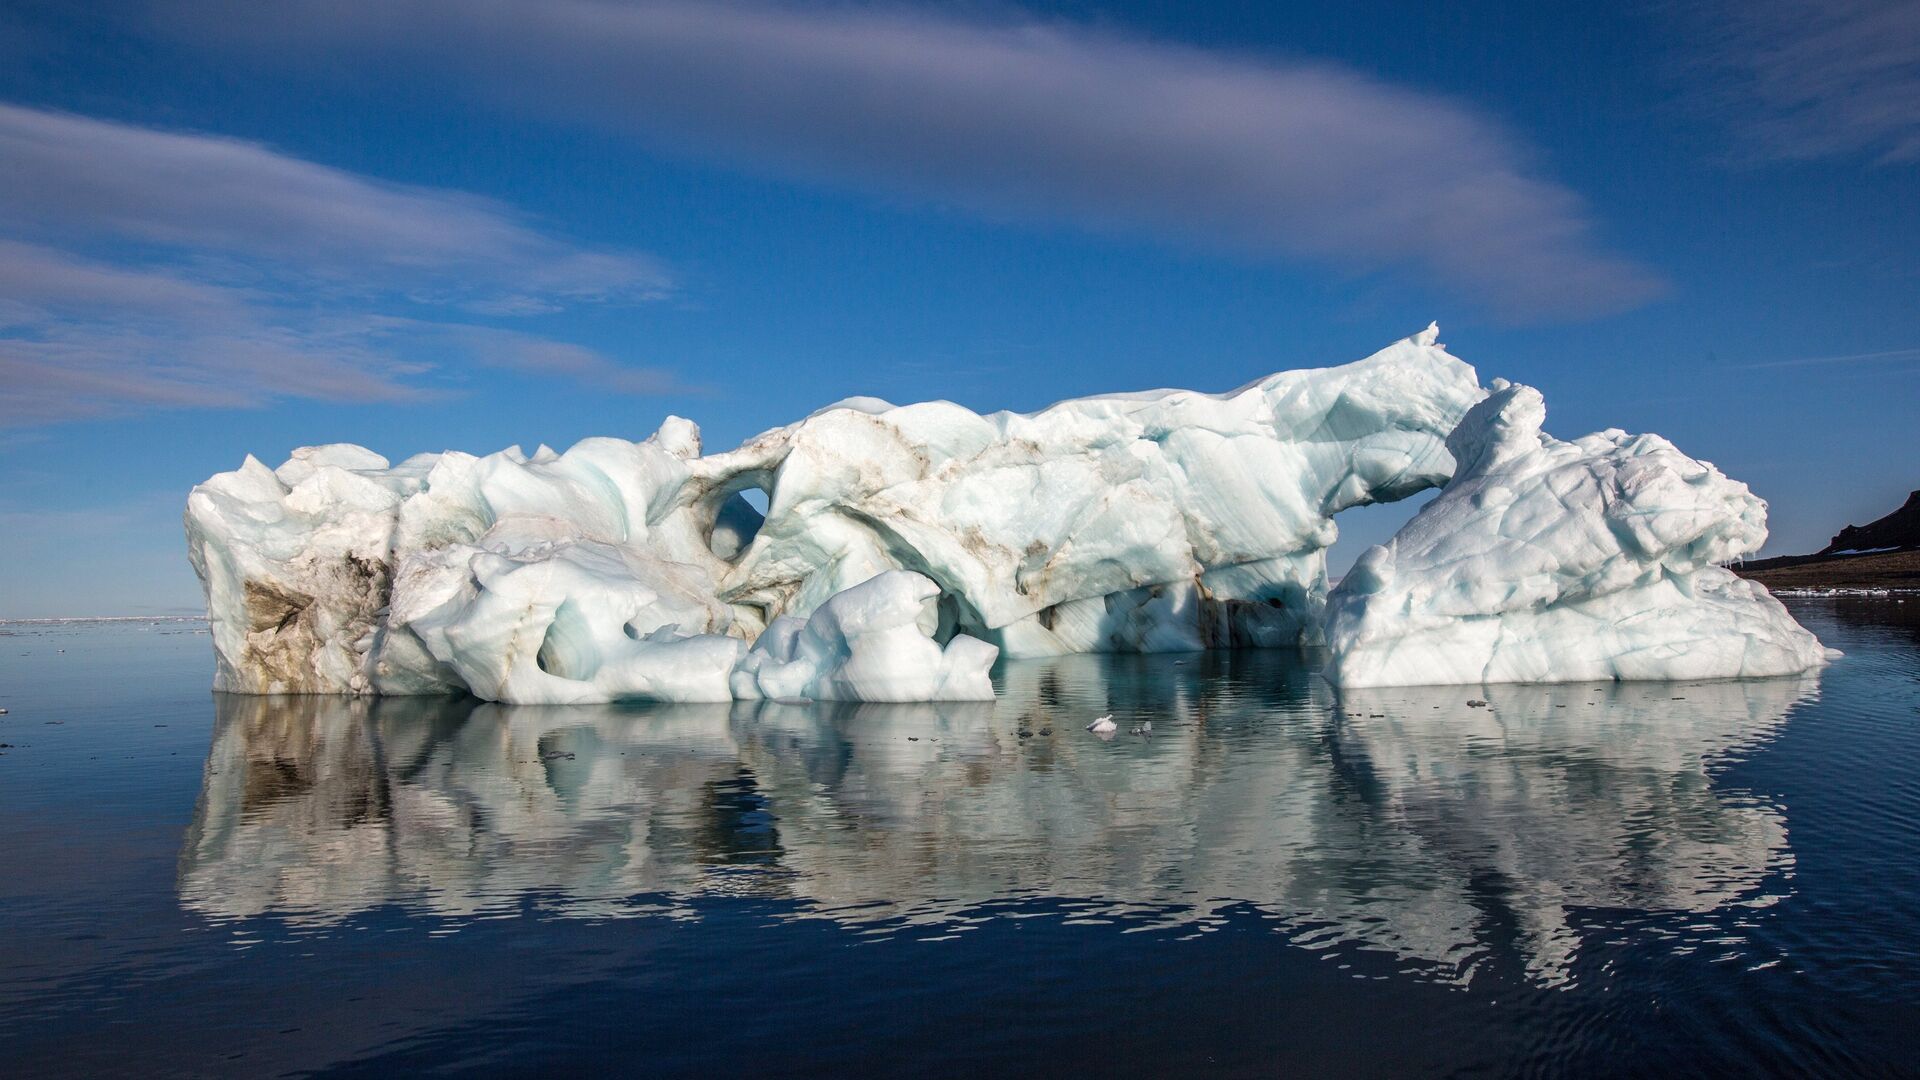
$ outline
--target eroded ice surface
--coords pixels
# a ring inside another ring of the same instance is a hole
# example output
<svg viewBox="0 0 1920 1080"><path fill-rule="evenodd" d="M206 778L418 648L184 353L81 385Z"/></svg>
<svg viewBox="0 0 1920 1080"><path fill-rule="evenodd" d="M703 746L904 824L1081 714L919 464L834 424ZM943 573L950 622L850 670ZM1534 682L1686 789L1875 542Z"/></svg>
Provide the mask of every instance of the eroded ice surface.
<svg viewBox="0 0 1920 1080"><path fill-rule="evenodd" d="M550 704L622 700L713 701L736 697L931 700L991 697L986 670L996 656L1295 645L1324 638L1334 654L1328 676L1343 686L1727 677L1797 673L1821 662L1826 652L1763 589L1718 567L1761 546L1766 507L1743 486L1657 437L1610 430L1566 443L1543 434L1540 394L1498 380L1492 398L1428 330L1345 367L1278 373L1222 395L1173 390L1074 399L1031 414L977 414L946 401L897 406L865 397L841 402L724 453L703 456L697 427L675 417L644 442L590 438L565 451L423 454L395 466L359 446L306 447L272 471L255 459L194 489L186 515L192 558L207 586L220 690L412 694L466 690L490 700ZM1390 544L1367 553L1327 604L1323 559L1341 509L1448 485ZM766 492L764 518L741 494Z"/></svg>
<svg viewBox="0 0 1920 1080"><path fill-rule="evenodd" d="M493 699L544 704L625 699L710 700L736 693L845 695L983 693L985 647L953 643L965 634L1014 655L1290 644L1317 635L1333 514L1352 505L1400 498L1446 481L1454 469L1443 439L1482 393L1473 370L1444 351L1431 328L1361 361L1335 368L1278 373L1222 395L1170 390L1075 399L1032 414L978 414L944 401L903 406L853 398L727 452L703 457L697 427L674 417L647 441L590 438L565 451L422 454L394 466L367 449L341 445L301 449L276 470L254 459L195 488L185 515L192 559L206 586L218 661L215 688L232 691L415 694L466 690ZM924 574L939 595L869 644L896 667L882 678L852 650L838 670L818 651L848 646L844 622L762 636L782 615L805 620L839 594L894 569ZM753 487L769 494L764 521L740 494Z"/></svg>
<svg viewBox="0 0 1920 1080"><path fill-rule="evenodd" d="M1342 367L1278 373L1222 395L1173 390L1076 399L1030 414L977 414L945 401L897 407L865 398L830 408L707 461L721 493L770 476L774 480L766 522L722 580L722 595L740 608L804 615L838 591L896 565L926 573L943 587L942 624L988 640L1015 657L1095 651L1181 651L1216 645L1290 645L1315 632L1324 596L1324 552L1337 535L1331 516L1348 507L1403 497L1443 483L1453 471L1444 436L1482 393L1473 369L1446 353L1433 328Z"/></svg>
<svg viewBox="0 0 1920 1080"><path fill-rule="evenodd" d="M919 621L940 589L929 579L915 572L886 571L865 582L837 593L804 621L788 615L776 619L738 663L731 676L732 697L743 699L903 702L991 700L994 695L988 672L999 650L968 635L955 635L943 646L933 641Z"/></svg>
<svg viewBox="0 0 1920 1080"><path fill-rule="evenodd" d="M1828 652L1763 588L1716 565L1756 551L1765 540L1765 504L1739 484L1660 437L1609 430L1567 442L1543 434L1544 402L1536 389L1495 380L1493 393L1470 412L1447 441L1460 470L1442 492L1387 544L1367 551L1328 599L1329 680L1347 687L1408 685L1686 679L1765 676L1802 672L1823 662Z"/></svg>

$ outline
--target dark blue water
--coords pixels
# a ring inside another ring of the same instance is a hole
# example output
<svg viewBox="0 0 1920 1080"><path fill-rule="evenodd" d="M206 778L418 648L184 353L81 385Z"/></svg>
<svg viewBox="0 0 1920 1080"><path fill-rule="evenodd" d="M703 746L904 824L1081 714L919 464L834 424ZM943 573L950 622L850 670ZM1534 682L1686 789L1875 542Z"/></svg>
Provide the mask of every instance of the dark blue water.
<svg viewBox="0 0 1920 1080"><path fill-rule="evenodd" d="M208 639L191 622L0 627L0 952L0 1074L186 1076L617 1073L650 1075L1073 1074L1887 1075L1920 1072L1920 601L1802 601L1800 618L1848 656L1816 678L1718 683L1333 693L1290 653L1094 659L1007 665L995 706L516 708L432 700L215 699ZM1122 724L1112 742L1081 730L1105 711Z"/></svg>

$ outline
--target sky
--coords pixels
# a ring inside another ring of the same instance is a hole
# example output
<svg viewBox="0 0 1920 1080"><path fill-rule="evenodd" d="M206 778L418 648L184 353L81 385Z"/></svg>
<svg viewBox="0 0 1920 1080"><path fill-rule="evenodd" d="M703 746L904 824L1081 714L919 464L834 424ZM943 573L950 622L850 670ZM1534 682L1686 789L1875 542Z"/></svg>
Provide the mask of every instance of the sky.
<svg viewBox="0 0 1920 1080"><path fill-rule="evenodd" d="M627 3L610 0L292 0L286 3L0 1L0 618L203 611L179 521L190 486L253 455L275 465L300 445L356 441L396 460L423 450L564 446L589 435L644 438L670 413L694 418L715 450L854 394L1028 411L1069 396L1167 386L1223 391L1275 370L1349 362L1438 320L1449 348L1480 371L1541 387L1552 434L1654 430L1748 484L1771 505L1770 554L1817 550L1837 529L1891 512L1920 478L1920 4L1853 0L1585 5L1518 3ZM1402 504L1342 514L1336 570L1412 512Z"/></svg>

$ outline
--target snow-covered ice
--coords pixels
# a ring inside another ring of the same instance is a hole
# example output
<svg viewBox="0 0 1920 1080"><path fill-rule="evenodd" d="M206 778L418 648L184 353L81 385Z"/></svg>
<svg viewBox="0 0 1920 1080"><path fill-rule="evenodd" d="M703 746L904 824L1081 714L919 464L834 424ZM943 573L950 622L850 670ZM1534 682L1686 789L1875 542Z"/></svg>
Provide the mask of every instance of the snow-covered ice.
<svg viewBox="0 0 1920 1080"><path fill-rule="evenodd" d="M1829 654L1765 589L1716 565L1758 550L1765 538L1765 503L1711 465L1689 458L1662 437L1609 430L1566 442L1544 434L1545 404L1536 389L1495 379L1493 393L1471 411L1447 440L1460 471L1388 544L1370 549L1330 595L1327 612L1328 679L1346 687L1410 685L1690 679L1791 674L1818 666Z"/></svg>

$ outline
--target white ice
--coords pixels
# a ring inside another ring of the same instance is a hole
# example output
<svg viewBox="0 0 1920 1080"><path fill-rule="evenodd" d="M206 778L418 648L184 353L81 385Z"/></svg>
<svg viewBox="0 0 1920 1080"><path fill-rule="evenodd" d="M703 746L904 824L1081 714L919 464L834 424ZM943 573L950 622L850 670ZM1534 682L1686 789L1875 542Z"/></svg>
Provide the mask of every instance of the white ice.
<svg viewBox="0 0 1920 1080"><path fill-rule="evenodd" d="M1345 686L1740 676L1805 671L1826 653L1766 592L1715 565L1756 550L1764 538L1764 503L1659 437L1608 431L1566 443L1543 435L1539 393L1498 381L1492 398L1429 329L1343 367L1278 373L1223 394L1168 390L1074 399L1031 414L977 414L946 401L903 406L852 398L723 453L703 456L698 428L674 416L646 441L589 438L564 451L422 454L396 465L359 446L304 447L276 470L252 460L195 488L186 513L191 557L207 588L219 689L255 693L472 694L506 702L709 701L738 697L928 700L990 697L993 656L1311 644L1325 637L1334 654L1328 677ZM1323 563L1338 511L1445 485L1446 489L1387 546L1365 555L1328 603ZM742 494L755 488L767 494L764 518Z"/></svg>
<svg viewBox="0 0 1920 1080"><path fill-rule="evenodd" d="M1316 636L1325 593L1324 552L1337 536L1331 515L1351 506L1400 498L1444 482L1454 469L1443 438L1482 394L1472 368L1445 353L1433 328L1347 366L1274 374L1222 395L1166 390L1075 399L1032 414L978 414L944 401L902 406L855 398L754 438L735 451L702 457L699 429L676 417L645 441L589 438L564 451L422 454L396 465L355 445L302 448L277 470L252 460L195 488L185 516L192 560L207 589L219 689L255 693L421 694L466 691L502 701L709 700L737 693L985 695L985 645L1016 656L1085 651L1179 651L1218 645L1292 645ZM815 616L836 595L897 569L930 579L939 599L864 647L900 668L880 674L855 646L839 672L807 648L852 647L853 637L833 615L812 638L777 620ZM768 493L764 521L740 493L757 488ZM742 651L776 624L785 627L752 654Z"/></svg>
<svg viewBox="0 0 1920 1080"><path fill-rule="evenodd" d="M940 590L928 577L908 571L889 571L834 595L805 621L788 615L774 620L732 672L731 683L734 698L805 699L880 702L991 700L994 695L988 672L999 650L968 635L955 635L943 647L930 638L919 622Z"/></svg>
<svg viewBox="0 0 1920 1080"><path fill-rule="evenodd" d="M481 459L455 454L415 459L396 469L359 447L307 448L276 472L253 461L194 490L187 515L193 558L207 583L217 654L216 688L248 692L431 693L466 690L482 698L522 704L582 704L634 699L689 702L730 700L736 666L748 673L742 696L759 696L751 673L791 690L765 695L895 701L990 699L994 646L957 635L943 647L929 637L938 587L917 573L890 572L834 597L808 625L802 655L782 654L778 672L766 668L776 634L747 658L747 641L732 635L734 608L716 598L713 567L683 513L650 514L648 501L685 483L686 425L673 425L645 444L591 439L563 455L511 451Z"/></svg>
<svg viewBox="0 0 1920 1080"><path fill-rule="evenodd" d="M804 616L836 592L891 567L920 570L943 587L942 630L957 628L1019 657L1093 651L1180 651L1227 645L1290 646L1315 633L1325 593L1324 552L1337 536L1332 515L1351 506L1393 500L1439 485L1453 473L1443 438L1483 393L1472 368L1446 353L1433 327L1360 361L1334 368L1281 372L1220 395L1170 389L1076 399L1030 414L977 414L946 401L896 406L870 399L847 401L701 462L718 491L772 480L765 524L722 578L722 595L738 606Z"/></svg>
<svg viewBox="0 0 1920 1080"><path fill-rule="evenodd" d="M1327 608L1328 678L1338 686L1361 687L1408 685L1691 679L1780 675L1801 672L1823 663L1829 653L1759 584L1745 581L1717 565L1756 551L1765 539L1765 503L1711 465L1689 458L1662 437L1610 430L1565 442L1542 433L1545 406L1537 390L1495 379L1493 394L1473 408L1447 440L1459 472L1388 544L1368 550L1333 592Z"/></svg>

